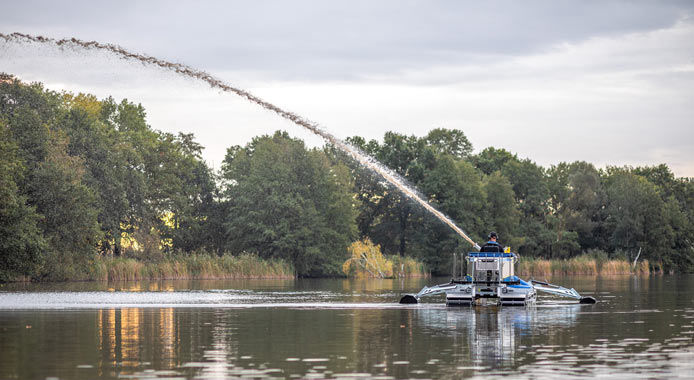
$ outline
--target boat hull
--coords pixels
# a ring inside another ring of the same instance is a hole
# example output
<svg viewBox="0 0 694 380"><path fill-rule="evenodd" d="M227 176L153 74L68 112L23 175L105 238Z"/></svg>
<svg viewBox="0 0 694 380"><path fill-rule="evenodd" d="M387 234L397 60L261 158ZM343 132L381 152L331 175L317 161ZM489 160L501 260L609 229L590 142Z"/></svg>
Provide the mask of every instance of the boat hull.
<svg viewBox="0 0 694 380"><path fill-rule="evenodd" d="M498 305L507 306L522 306L534 303L536 299L536 293L533 287L523 281L511 284L506 284L502 282L489 284L485 283L476 284L471 282L458 284L454 289L446 291L446 306L465 306L476 305L480 299L496 299Z"/></svg>

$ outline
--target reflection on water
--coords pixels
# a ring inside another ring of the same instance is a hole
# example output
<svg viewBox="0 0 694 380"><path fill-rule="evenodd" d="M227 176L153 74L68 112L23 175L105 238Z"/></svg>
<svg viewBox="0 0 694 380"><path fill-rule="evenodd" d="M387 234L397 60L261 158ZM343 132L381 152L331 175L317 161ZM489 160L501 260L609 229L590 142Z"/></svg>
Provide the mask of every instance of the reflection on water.
<svg viewBox="0 0 694 380"><path fill-rule="evenodd" d="M599 279L572 277L560 281L586 294L594 294L602 301L595 305L581 305L547 297L531 307L482 307L446 308L440 299L410 307L396 304L400 292L408 292L436 281L364 281L324 280L184 282L60 285L58 289L43 285L13 285L0 287L0 378L37 378L56 377L65 379L120 378L342 378L351 377L392 378L514 378L610 376L620 378L691 378L694 368L694 276Z"/></svg>
<svg viewBox="0 0 694 380"><path fill-rule="evenodd" d="M156 357L157 367L172 368L176 365L174 349L178 344L174 323L174 310L170 308L163 308L147 313L142 309L134 308L124 308L120 309L111 308L98 310L96 317L96 326L98 346L100 357L97 368L100 375L104 374L104 370L117 367L129 369L139 368L142 364L141 360L142 356L141 349L154 349L159 351ZM147 338L145 334L155 337L152 341L153 347L143 348L140 343Z"/></svg>

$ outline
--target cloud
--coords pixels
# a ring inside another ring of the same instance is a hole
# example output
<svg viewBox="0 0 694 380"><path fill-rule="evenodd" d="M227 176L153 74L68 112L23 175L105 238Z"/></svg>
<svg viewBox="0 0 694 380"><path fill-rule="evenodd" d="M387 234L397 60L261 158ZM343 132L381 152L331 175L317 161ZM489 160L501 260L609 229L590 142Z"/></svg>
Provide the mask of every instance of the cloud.
<svg viewBox="0 0 694 380"><path fill-rule="evenodd" d="M669 2L541 2L535 3L499 2L477 3L412 1L331 3L323 2L260 2L250 4L230 3L174 4L164 7L155 2L109 3L105 10L88 4L64 4L42 3L44 11L30 18L34 4L12 3L0 16L0 23L15 30L114 42L129 48L199 67L313 120L342 137L357 135L380 139L387 130L422 135L435 126L464 129L478 150L490 145L506 148L547 166L562 161L585 160L601 165L668 163L678 175L694 176L693 94L694 22L688 17L693 3ZM17 74L21 79L44 81L49 88L91 92L101 97L127 98L144 104L152 127L173 132L194 132L206 149L205 158L219 167L227 146L246 143L252 136L282 128L319 146L320 140L231 95L221 95L201 84L103 54L32 46L17 46L0 42L0 70Z"/></svg>
<svg viewBox="0 0 694 380"><path fill-rule="evenodd" d="M618 36L623 34L669 27L678 19L692 13L694 3L685 1L650 2L644 1L575 2L571 1L414 1L410 0L329 2L315 0L234 2L220 1L191 2L149 1L89 2L26 1L3 4L0 26L30 33L48 33L56 37L72 36L117 43L164 58L174 59L209 70L262 71L269 78L277 80L350 80L409 69L422 69L436 65L461 65L478 56L523 56L536 53L562 42L575 43L599 36Z"/></svg>
<svg viewBox="0 0 694 380"><path fill-rule="evenodd" d="M602 165L669 163L679 175L694 176L691 154L694 149L694 129L691 125L694 115L694 44L694 25L690 19L684 19L667 28L607 37L596 37L576 43L562 43L547 48L545 52L513 57L478 56L471 64L435 66L372 77L357 84L306 86L276 85L276 102L301 104L292 105L303 113L318 107L320 117L338 130L357 129L359 134L375 137L386 130L407 131L423 134L428 129L437 126L460 128L467 133L479 149L489 145L501 146L548 165L561 161L586 160ZM347 103L351 113L346 123L344 113L339 111ZM328 99L340 99L331 105ZM310 93L320 94L320 100ZM292 94L303 94L293 99Z"/></svg>

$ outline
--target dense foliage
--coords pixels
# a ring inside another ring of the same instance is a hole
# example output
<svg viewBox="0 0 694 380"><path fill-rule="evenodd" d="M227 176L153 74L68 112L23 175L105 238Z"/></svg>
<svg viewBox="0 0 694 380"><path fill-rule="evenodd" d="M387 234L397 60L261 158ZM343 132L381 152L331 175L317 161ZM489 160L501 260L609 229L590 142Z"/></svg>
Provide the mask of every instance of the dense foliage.
<svg viewBox="0 0 694 380"><path fill-rule="evenodd" d="M4 77L0 85L0 152L3 164L0 168L3 196L0 223L0 279L15 278L22 275L39 279L45 277L54 279L71 278L70 269L90 265L96 254L119 256L125 254L147 259L158 259L164 252L178 250L189 252L209 247L211 229L207 225L213 210L215 184L212 173L200 157L202 147L194 141L192 135L174 135L153 130L145 123L145 109L126 100L116 104L111 98L100 101L92 96L45 91L40 84L27 85Z"/></svg>
<svg viewBox="0 0 694 380"><path fill-rule="evenodd" d="M647 259L658 271L694 271L694 245L691 237L694 230L694 179L676 178L666 165L647 167L611 167L601 170L586 162L561 163L547 169L504 150L490 147L475 155L458 146L470 146L460 131L435 129L427 136L420 138L387 132L382 143L354 137L350 141L396 171L418 189L427 200L452 218L477 241L483 241L490 230L500 233L501 240L523 256L550 259L565 259L587 253L602 259ZM450 264L445 253L469 249L468 245L444 225L362 169L353 166L360 209L358 224L361 236L370 238L390 254L410 255L420 258L438 273L447 273Z"/></svg>
<svg viewBox="0 0 694 380"><path fill-rule="evenodd" d="M70 269L92 265L98 256L123 256L153 262L175 255L253 253L268 259L286 259L301 276L339 275L352 241L370 238L385 254L417 257L438 273L448 273L450 253L469 247L445 225L331 146L313 150L284 133L258 137L246 145L229 147L221 172L214 174L201 157L202 148L191 135L164 133L147 126L144 108L134 103L45 90L40 84L26 85L5 75L0 77L0 281L21 277L57 279L71 279ZM562 163L546 169L502 149L489 147L476 154L463 131L438 128L421 138L388 132L381 141L352 137L349 141L407 179L427 200L453 219L477 241L483 241L490 229L498 232L502 241L524 256L555 259L568 258L587 253L605 258L632 259L638 254L663 271L694 271L694 180L675 177L667 166L597 168L586 162Z"/></svg>
<svg viewBox="0 0 694 380"><path fill-rule="evenodd" d="M228 248L232 252L253 252L267 258L278 257L293 262L298 274L310 276L325 275L337 275L341 270L347 248L356 235L355 216L351 194L351 182L347 168L339 163L331 165L324 152L315 149L307 150L302 141L290 138L286 133L277 132L272 136L257 137L245 147L232 147L228 151L223 164L222 176L225 181L225 226Z"/></svg>

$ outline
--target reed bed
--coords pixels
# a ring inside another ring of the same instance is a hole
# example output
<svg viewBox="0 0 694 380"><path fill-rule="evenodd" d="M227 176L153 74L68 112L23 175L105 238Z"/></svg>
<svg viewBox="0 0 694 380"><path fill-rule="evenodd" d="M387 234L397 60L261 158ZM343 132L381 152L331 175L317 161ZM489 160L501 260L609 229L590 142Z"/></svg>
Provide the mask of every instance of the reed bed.
<svg viewBox="0 0 694 380"><path fill-rule="evenodd" d="M426 266L421 262L411 257L389 256L384 256L379 260L363 261L359 262L355 261L347 261L343 267L343 271L347 277L358 278L421 278L430 277L430 273L426 270Z"/></svg>
<svg viewBox="0 0 694 380"><path fill-rule="evenodd" d="M392 278L418 278L429 277L430 275L425 266L422 262L410 257L391 256L387 258L392 262L393 273Z"/></svg>
<svg viewBox="0 0 694 380"><path fill-rule="evenodd" d="M555 275L616 275L639 274L650 274L649 263L646 259L638 263L635 268L632 268L632 264L625 260L619 259L600 260L589 256L584 255L564 260L551 260L531 258L522 258L518 264L517 269L518 274L523 276L538 277L549 277Z"/></svg>
<svg viewBox="0 0 694 380"><path fill-rule="evenodd" d="M220 256L196 255L172 257L155 262L145 262L130 258L97 257L86 280L118 281L177 279L219 279L242 278L295 278L293 266L281 260L264 260L254 255L248 254L242 254L238 256L226 255Z"/></svg>

